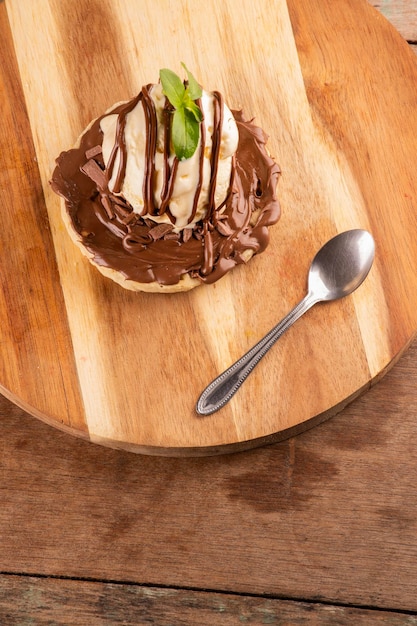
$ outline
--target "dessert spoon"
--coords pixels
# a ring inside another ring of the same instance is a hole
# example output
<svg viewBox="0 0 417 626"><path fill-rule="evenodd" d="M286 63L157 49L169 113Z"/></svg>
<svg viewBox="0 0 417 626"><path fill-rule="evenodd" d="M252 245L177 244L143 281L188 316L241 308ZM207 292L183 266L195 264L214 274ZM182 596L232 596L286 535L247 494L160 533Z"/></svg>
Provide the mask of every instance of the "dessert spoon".
<svg viewBox="0 0 417 626"><path fill-rule="evenodd" d="M360 286L370 271L375 256L375 242L368 230L354 229L339 234L331 239L318 251L311 264L308 276L308 288L306 296L262 339L243 356L208 385L199 398L196 407L197 414L208 415L220 409L229 401L261 359L287 329L315 304L319 302L336 300L350 294Z"/></svg>

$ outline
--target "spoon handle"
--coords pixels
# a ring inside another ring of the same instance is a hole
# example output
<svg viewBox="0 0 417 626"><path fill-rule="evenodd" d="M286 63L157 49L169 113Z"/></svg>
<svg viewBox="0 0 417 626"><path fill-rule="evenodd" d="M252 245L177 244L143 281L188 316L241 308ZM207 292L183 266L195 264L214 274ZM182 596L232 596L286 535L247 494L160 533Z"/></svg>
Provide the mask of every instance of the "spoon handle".
<svg viewBox="0 0 417 626"><path fill-rule="evenodd" d="M244 355L209 384L200 396L196 406L197 413L201 415L208 415L213 413L223 407L232 397L240 387L247 377L258 363L284 332L308 310L320 300L311 293L308 293L290 312L257 343Z"/></svg>

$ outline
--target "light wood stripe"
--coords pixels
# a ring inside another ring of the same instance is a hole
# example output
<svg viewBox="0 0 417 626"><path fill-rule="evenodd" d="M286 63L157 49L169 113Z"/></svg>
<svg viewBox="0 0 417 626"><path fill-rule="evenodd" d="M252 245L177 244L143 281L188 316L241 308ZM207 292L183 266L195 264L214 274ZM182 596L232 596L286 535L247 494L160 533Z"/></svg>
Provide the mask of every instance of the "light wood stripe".
<svg viewBox="0 0 417 626"><path fill-rule="evenodd" d="M86 436L83 402L80 395L67 319L43 197L30 126L28 121L5 8L3 4L0 8L0 30L2 34L2 62L0 68L0 90L2 94L2 117L0 127L1 153L2 157L1 202L3 218L0 233L0 249L1 253L0 272L1 281L0 294L0 384L3 393L46 421Z"/></svg>

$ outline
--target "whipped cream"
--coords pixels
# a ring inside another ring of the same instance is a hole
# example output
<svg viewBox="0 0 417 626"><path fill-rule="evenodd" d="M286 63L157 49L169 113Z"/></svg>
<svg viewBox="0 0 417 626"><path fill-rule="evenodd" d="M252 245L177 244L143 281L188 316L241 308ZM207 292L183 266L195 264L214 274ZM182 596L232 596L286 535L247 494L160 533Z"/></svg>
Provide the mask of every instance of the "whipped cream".
<svg viewBox="0 0 417 626"><path fill-rule="evenodd" d="M209 208L208 204L211 175L212 133L213 135L215 98L214 94L203 90L200 105L204 116L205 136L204 155L202 169L202 183L196 210L193 215L194 199L199 182L201 169L200 158L202 133L196 150L191 158L179 161L174 184L170 197L169 208L177 232L185 228L191 228L200 220L204 218ZM147 127L142 100L127 114L124 135L124 141L126 153L126 168L123 183L119 192L131 205L135 213L159 223L171 223L170 215L143 214L144 208L143 186L145 170ZM214 204L217 209L225 200L229 190L232 167L232 158L237 149L239 136L238 129L233 115L227 105L223 103L223 120L220 138L220 147L214 198ZM159 208L161 204L161 195L164 179L164 156L165 126L162 119L166 99L162 91L162 85L158 83L150 87L149 94L155 107L157 119L157 136L156 143L153 198L155 207ZM108 114L101 119L100 126L103 133L102 149L104 162L107 167L115 143L118 118L118 114ZM113 192L120 157L119 148L115 160L113 174L109 182L109 190ZM171 168L175 157L173 153L169 158L169 164Z"/></svg>

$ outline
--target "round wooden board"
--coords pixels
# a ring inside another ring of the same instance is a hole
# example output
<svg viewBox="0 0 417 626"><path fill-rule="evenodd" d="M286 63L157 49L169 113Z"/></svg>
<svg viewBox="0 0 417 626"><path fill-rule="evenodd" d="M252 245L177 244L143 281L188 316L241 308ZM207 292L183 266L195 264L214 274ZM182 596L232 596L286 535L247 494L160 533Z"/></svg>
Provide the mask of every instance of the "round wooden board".
<svg viewBox="0 0 417 626"><path fill-rule="evenodd" d="M295 0L254 3L250 0L198 3L181 0L166 11L163 2L128 0L80 0L70 4L54 0L39 0L35 5L29 0L8 0L6 7L0 3L1 31L4 50L1 80L6 97L0 131L5 167L0 175L3 222L1 233L0 380L2 392L41 420L97 443L143 453L170 455L212 454L244 449L294 434L334 414L384 374L413 338L417 328L417 177L415 167L417 123L417 61L397 32L364 0L323 0L319 3ZM58 200L48 184L58 152L70 147L87 123L115 102L133 96L143 84L157 80L160 66L180 71L183 60L206 88L221 90L232 108L242 107L270 134L269 149L283 169L278 191L283 210L281 221L272 229L270 246L265 252L214 285L201 287L185 295L134 294L105 279L81 257L62 227ZM256 342L304 295L308 266L317 249L335 233L357 227L369 229L376 239L376 261L366 282L354 295L332 304L318 305L283 336L228 405L210 417L198 417L194 408L199 394L206 384Z"/></svg>

